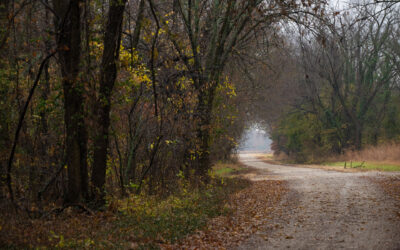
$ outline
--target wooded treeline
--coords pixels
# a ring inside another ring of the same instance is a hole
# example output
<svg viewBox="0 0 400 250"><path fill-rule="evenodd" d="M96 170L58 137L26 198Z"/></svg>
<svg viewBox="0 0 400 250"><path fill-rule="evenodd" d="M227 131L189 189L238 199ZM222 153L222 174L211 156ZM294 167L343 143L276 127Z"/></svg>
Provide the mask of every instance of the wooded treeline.
<svg viewBox="0 0 400 250"><path fill-rule="evenodd" d="M108 197L145 191L151 194L161 193L167 194L176 187L178 178L184 178L196 186L208 182L208 173L213 161L229 157L236 147L244 127L246 110L237 105L244 102L244 91L253 74L260 75L266 66L264 62L273 41L278 41L279 26L290 21L308 25L312 16L324 17L325 2L317 1L272 0L268 1L255 0L241 1L217 0L173 0L169 1L149 0L106 0L102 1L84 0L4 0L0 6L1 35L0 40L0 147L1 179L0 193L2 204L12 204L29 212L40 211L45 205L61 201L65 204L88 204L95 208L103 205Z"/></svg>
<svg viewBox="0 0 400 250"><path fill-rule="evenodd" d="M289 74L294 77L275 87L277 91L286 91L291 93L282 106L282 111L274 117L269 118L274 143L273 148L276 154L284 153L293 160L303 162L320 160L327 156L342 153L349 150L359 150L366 146L389 142L400 142L400 136L400 29L399 1L390 1L380 4L364 2L360 3L354 2L344 7L345 11L337 12L328 20L315 22L315 26L306 29L299 25L288 28L298 34L287 47L290 53L286 62L292 66L283 70L282 74Z"/></svg>

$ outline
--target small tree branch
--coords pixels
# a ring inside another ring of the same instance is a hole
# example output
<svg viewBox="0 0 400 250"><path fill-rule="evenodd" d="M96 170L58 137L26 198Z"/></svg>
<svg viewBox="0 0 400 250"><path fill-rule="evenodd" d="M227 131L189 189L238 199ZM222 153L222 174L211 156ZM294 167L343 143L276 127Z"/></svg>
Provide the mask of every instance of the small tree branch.
<svg viewBox="0 0 400 250"><path fill-rule="evenodd" d="M47 61L57 53L57 49L55 51L48 55L46 57L41 63L35 80L32 87L31 88L28 97L26 101L22 112L20 115L18 123L16 132L15 133L13 144L8 161L6 180L11 201L14 202L14 196L12 188L12 179L11 175L12 165L15 153L16 148L18 141L20 133L27 110L34 93L35 90L40 80L40 77L45 65L46 65Z"/></svg>

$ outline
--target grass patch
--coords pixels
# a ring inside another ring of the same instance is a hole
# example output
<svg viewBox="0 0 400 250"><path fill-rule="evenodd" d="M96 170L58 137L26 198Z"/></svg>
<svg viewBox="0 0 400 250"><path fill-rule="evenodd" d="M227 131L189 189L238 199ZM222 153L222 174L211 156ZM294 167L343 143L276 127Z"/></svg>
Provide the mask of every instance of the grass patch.
<svg viewBox="0 0 400 250"><path fill-rule="evenodd" d="M225 180L224 184L220 184L209 185L205 190L197 191L183 188L181 193L177 195L172 195L166 199L161 201L157 199L132 197L123 202L119 212L123 213L119 218L117 224L117 228L125 228L125 232L129 235L135 235L135 241L139 242L155 240L157 242L165 242L172 243L180 239L189 233L203 227L209 219L220 215L224 215L230 212L225 206L230 194L241 188L241 185L234 187L235 180Z"/></svg>
<svg viewBox="0 0 400 250"><path fill-rule="evenodd" d="M236 163L227 163L219 162L213 166L212 173L217 176L220 177L228 177L248 169L244 166Z"/></svg>
<svg viewBox="0 0 400 250"><path fill-rule="evenodd" d="M400 171L400 165L388 164L384 163L364 162L357 161L353 162L346 162L346 166L348 168L356 168L368 170L388 171ZM338 167L344 167L345 163L345 162L326 162L328 163L324 163L324 165Z"/></svg>
<svg viewBox="0 0 400 250"><path fill-rule="evenodd" d="M234 169L227 167L228 168L223 168L216 170L215 169L215 174L219 176L223 176L233 172L234 170Z"/></svg>
<svg viewBox="0 0 400 250"><path fill-rule="evenodd" d="M109 198L108 211L88 215L73 209L67 209L60 215L53 214L45 218L35 219L20 216L1 214L0 219L0 245L7 248L67 248L124 249L132 248L147 249L158 249L159 244L168 244L176 242L198 229L203 228L210 219L217 216L230 214L231 210L226 206L231 195L249 186L250 182L246 180L235 178L227 178L223 180L219 178L212 178L211 183L199 189L191 188L182 180L181 190L166 198L143 195L132 195L123 199Z"/></svg>

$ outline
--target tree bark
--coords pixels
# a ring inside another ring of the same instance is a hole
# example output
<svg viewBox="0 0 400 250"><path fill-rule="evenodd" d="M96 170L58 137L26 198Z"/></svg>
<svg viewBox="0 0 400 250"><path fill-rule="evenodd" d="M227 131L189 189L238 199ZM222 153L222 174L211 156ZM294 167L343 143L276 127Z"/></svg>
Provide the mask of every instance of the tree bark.
<svg viewBox="0 0 400 250"><path fill-rule="evenodd" d="M139 42L141 30L143 25L144 11L145 4L145 0L140 0L138 13L137 16L136 20L135 27L133 34L131 38L131 45L132 49L137 49L138 44Z"/></svg>
<svg viewBox="0 0 400 250"><path fill-rule="evenodd" d="M110 109L111 109L111 98L112 92L117 75L117 67L116 63L119 57L119 51L121 39L123 17L126 1L127 0L115 0L110 2L108 17L104 40L104 48L101 67L100 78L100 85L98 105L98 109L96 114L96 126L98 130L95 140L94 161L91 178L93 187L93 197L97 204L101 205L104 204L104 188L106 175L108 147L109 143Z"/></svg>
<svg viewBox="0 0 400 250"><path fill-rule="evenodd" d="M7 45L8 29L8 25L9 1L5 0L0 6L0 68L5 69L7 64L8 44ZM1 105L0 108L0 151L4 152L9 146L11 140L9 135L8 114L7 110L6 105ZM4 159L0 159L0 189L5 183L6 178L3 178L6 174L7 165ZM3 80L0 84L0 96L3 98L7 97L9 85L8 87ZM0 192L0 197L2 194Z"/></svg>
<svg viewBox="0 0 400 250"><path fill-rule="evenodd" d="M199 116L199 125L197 129L197 138L199 141L200 148L197 151L197 164L195 171L196 175L200 177L203 181L207 182L208 178L208 171L211 165L210 156L210 142L212 119L212 114L213 102L215 94L215 89L216 85L215 83L204 91L200 91L198 98L198 103L197 112Z"/></svg>
<svg viewBox="0 0 400 250"><path fill-rule="evenodd" d="M354 145L356 150L360 150L362 147L362 136L363 128L362 123L361 125L358 121L355 126L355 136L354 134L355 138Z"/></svg>
<svg viewBox="0 0 400 250"><path fill-rule="evenodd" d="M10 15L9 6L9 0L3 0L1 4L0 5L0 51L4 52L7 50L2 50L7 47L7 41L9 30L9 13ZM0 53L1 56L5 56L4 53ZM7 57L2 57L5 58Z"/></svg>
<svg viewBox="0 0 400 250"><path fill-rule="evenodd" d="M87 153L87 134L84 119L84 107L83 88L82 84L78 79L80 70L81 48L81 23L80 16L81 12L79 2L79 0L70 0L69 2L65 1L54 1L54 9L59 15L59 19L55 21L58 32L57 43L59 50L59 61L61 68L63 91L64 89L64 104L65 112L64 116L66 128L66 146L68 185L67 194L65 198L65 203L76 203L82 201L83 198L87 198L88 190Z"/></svg>

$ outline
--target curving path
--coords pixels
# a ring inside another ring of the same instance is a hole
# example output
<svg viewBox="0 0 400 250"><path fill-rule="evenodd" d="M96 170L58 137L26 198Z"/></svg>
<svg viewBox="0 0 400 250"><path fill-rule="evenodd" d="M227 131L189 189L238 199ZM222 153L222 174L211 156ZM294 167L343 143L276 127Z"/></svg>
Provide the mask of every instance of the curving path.
<svg viewBox="0 0 400 250"><path fill-rule="evenodd" d="M259 174L251 178L255 181L261 179L274 179L287 180L290 190L270 218L264 218L266 222L265 229L255 234L236 249L400 249L400 219L396 214L399 210L398 204L381 192L380 188L364 177L374 177L383 178L387 175L395 175L395 174L375 172L347 173L310 168L275 165L262 162L251 154L240 154L240 161L246 165L258 169Z"/></svg>

